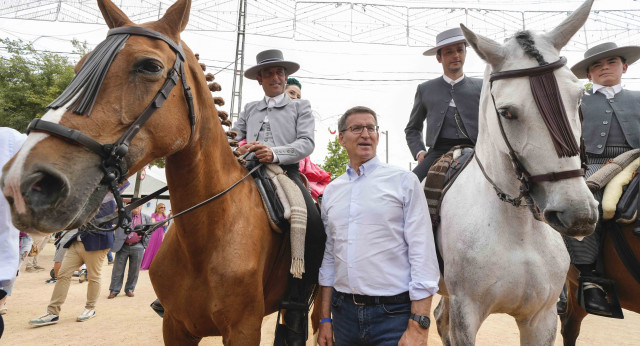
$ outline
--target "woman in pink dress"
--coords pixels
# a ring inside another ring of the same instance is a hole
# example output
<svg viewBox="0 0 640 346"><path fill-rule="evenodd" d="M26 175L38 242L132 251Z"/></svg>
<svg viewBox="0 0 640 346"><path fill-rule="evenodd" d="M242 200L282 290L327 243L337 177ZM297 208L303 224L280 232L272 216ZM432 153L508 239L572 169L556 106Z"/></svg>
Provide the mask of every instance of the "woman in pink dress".
<svg viewBox="0 0 640 346"><path fill-rule="evenodd" d="M144 253L141 264L141 269L148 270L159 248L162 243L167 226L166 222L163 226L159 227L153 232L151 236L147 247ZM152 222L162 221L167 218L165 211L165 204L159 203L156 207L155 212L151 214Z"/></svg>

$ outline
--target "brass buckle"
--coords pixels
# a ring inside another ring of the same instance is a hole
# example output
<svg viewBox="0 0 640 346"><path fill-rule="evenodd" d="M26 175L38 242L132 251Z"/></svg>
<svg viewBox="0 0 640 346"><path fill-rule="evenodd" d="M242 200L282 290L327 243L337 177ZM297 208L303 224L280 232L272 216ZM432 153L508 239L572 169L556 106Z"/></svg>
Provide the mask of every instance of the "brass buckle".
<svg viewBox="0 0 640 346"><path fill-rule="evenodd" d="M352 300L354 304L354 305L359 306L364 306L365 304L366 303L361 303L357 302L355 298L355 294L352 294Z"/></svg>

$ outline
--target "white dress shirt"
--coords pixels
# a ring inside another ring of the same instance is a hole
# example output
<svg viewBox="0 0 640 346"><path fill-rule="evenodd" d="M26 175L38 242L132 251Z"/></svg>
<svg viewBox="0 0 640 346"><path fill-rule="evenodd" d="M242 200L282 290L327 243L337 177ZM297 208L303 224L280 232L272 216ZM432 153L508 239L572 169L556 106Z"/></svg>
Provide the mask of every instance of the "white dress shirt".
<svg viewBox="0 0 640 346"><path fill-rule="evenodd" d="M318 281L323 286L333 286L338 292L375 296L392 296L408 291L412 301L429 297L438 291L439 272L432 229L425 196L417 178L412 172L382 163L376 156L360 167L360 177L352 167L347 167L347 172L329 184L325 189L322 206L322 217L327 235L326 247Z"/></svg>
<svg viewBox="0 0 640 346"><path fill-rule="evenodd" d="M611 99L615 97L615 93L616 94L623 90L621 84L614 85L613 87L609 87L597 84L598 83L593 83L593 92L599 92L605 95L607 99Z"/></svg>
<svg viewBox="0 0 640 346"><path fill-rule="evenodd" d="M16 273L18 269L19 245L19 232L12 224L9 206L4 196L0 196L0 286L8 284L8 281L16 277ZM27 136L13 129L4 127L0 127L0 168L4 166L19 150Z"/></svg>

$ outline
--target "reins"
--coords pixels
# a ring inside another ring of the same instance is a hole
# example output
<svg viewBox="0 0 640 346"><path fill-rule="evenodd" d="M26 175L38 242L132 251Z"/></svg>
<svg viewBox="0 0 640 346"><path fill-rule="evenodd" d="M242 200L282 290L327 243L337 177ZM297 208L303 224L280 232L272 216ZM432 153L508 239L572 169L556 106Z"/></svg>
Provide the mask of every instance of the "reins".
<svg viewBox="0 0 640 346"><path fill-rule="evenodd" d="M521 199L525 199L527 205L536 219L542 222L543 218L537 205L533 199L530 192L532 183L550 182L584 176L586 166L583 141L581 139L580 151L574 150L571 142L575 143L575 138L568 139L566 129L557 130L556 126L568 126L568 121L554 75L555 70L566 65L566 58L562 57L555 62L531 68L513 70L491 73L489 90L502 137L507 147L515 175L520 182L519 195L514 197L505 192L489 177L476 152L474 156L477 163L486 180L492 185L500 200L517 207L523 205ZM494 80L508 79L521 77L539 78L547 78L548 83L543 84L531 82L531 87L555 89L542 91L548 95L554 95L555 106L551 106L540 97L534 97L539 110L542 114L548 129L553 139L556 150L559 157L568 157L580 154L583 165L580 169L546 173L537 175L531 175L519 159L508 138L504 129L503 123L492 92L491 92ZM560 118L555 121L549 120L552 118Z"/></svg>

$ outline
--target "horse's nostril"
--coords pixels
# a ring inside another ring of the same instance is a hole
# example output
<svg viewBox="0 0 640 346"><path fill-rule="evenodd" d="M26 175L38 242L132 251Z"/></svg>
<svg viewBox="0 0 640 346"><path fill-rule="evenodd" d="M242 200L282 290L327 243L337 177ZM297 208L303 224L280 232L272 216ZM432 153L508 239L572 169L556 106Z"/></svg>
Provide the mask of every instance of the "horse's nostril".
<svg viewBox="0 0 640 346"><path fill-rule="evenodd" d="M29 200L31 207L37 209L47 208L53 206L62 198L66 195L66 185L63 180L55 175L46 172L40 171L31 175L28 179L29 183L26 187L25 194Z"/></svg>

